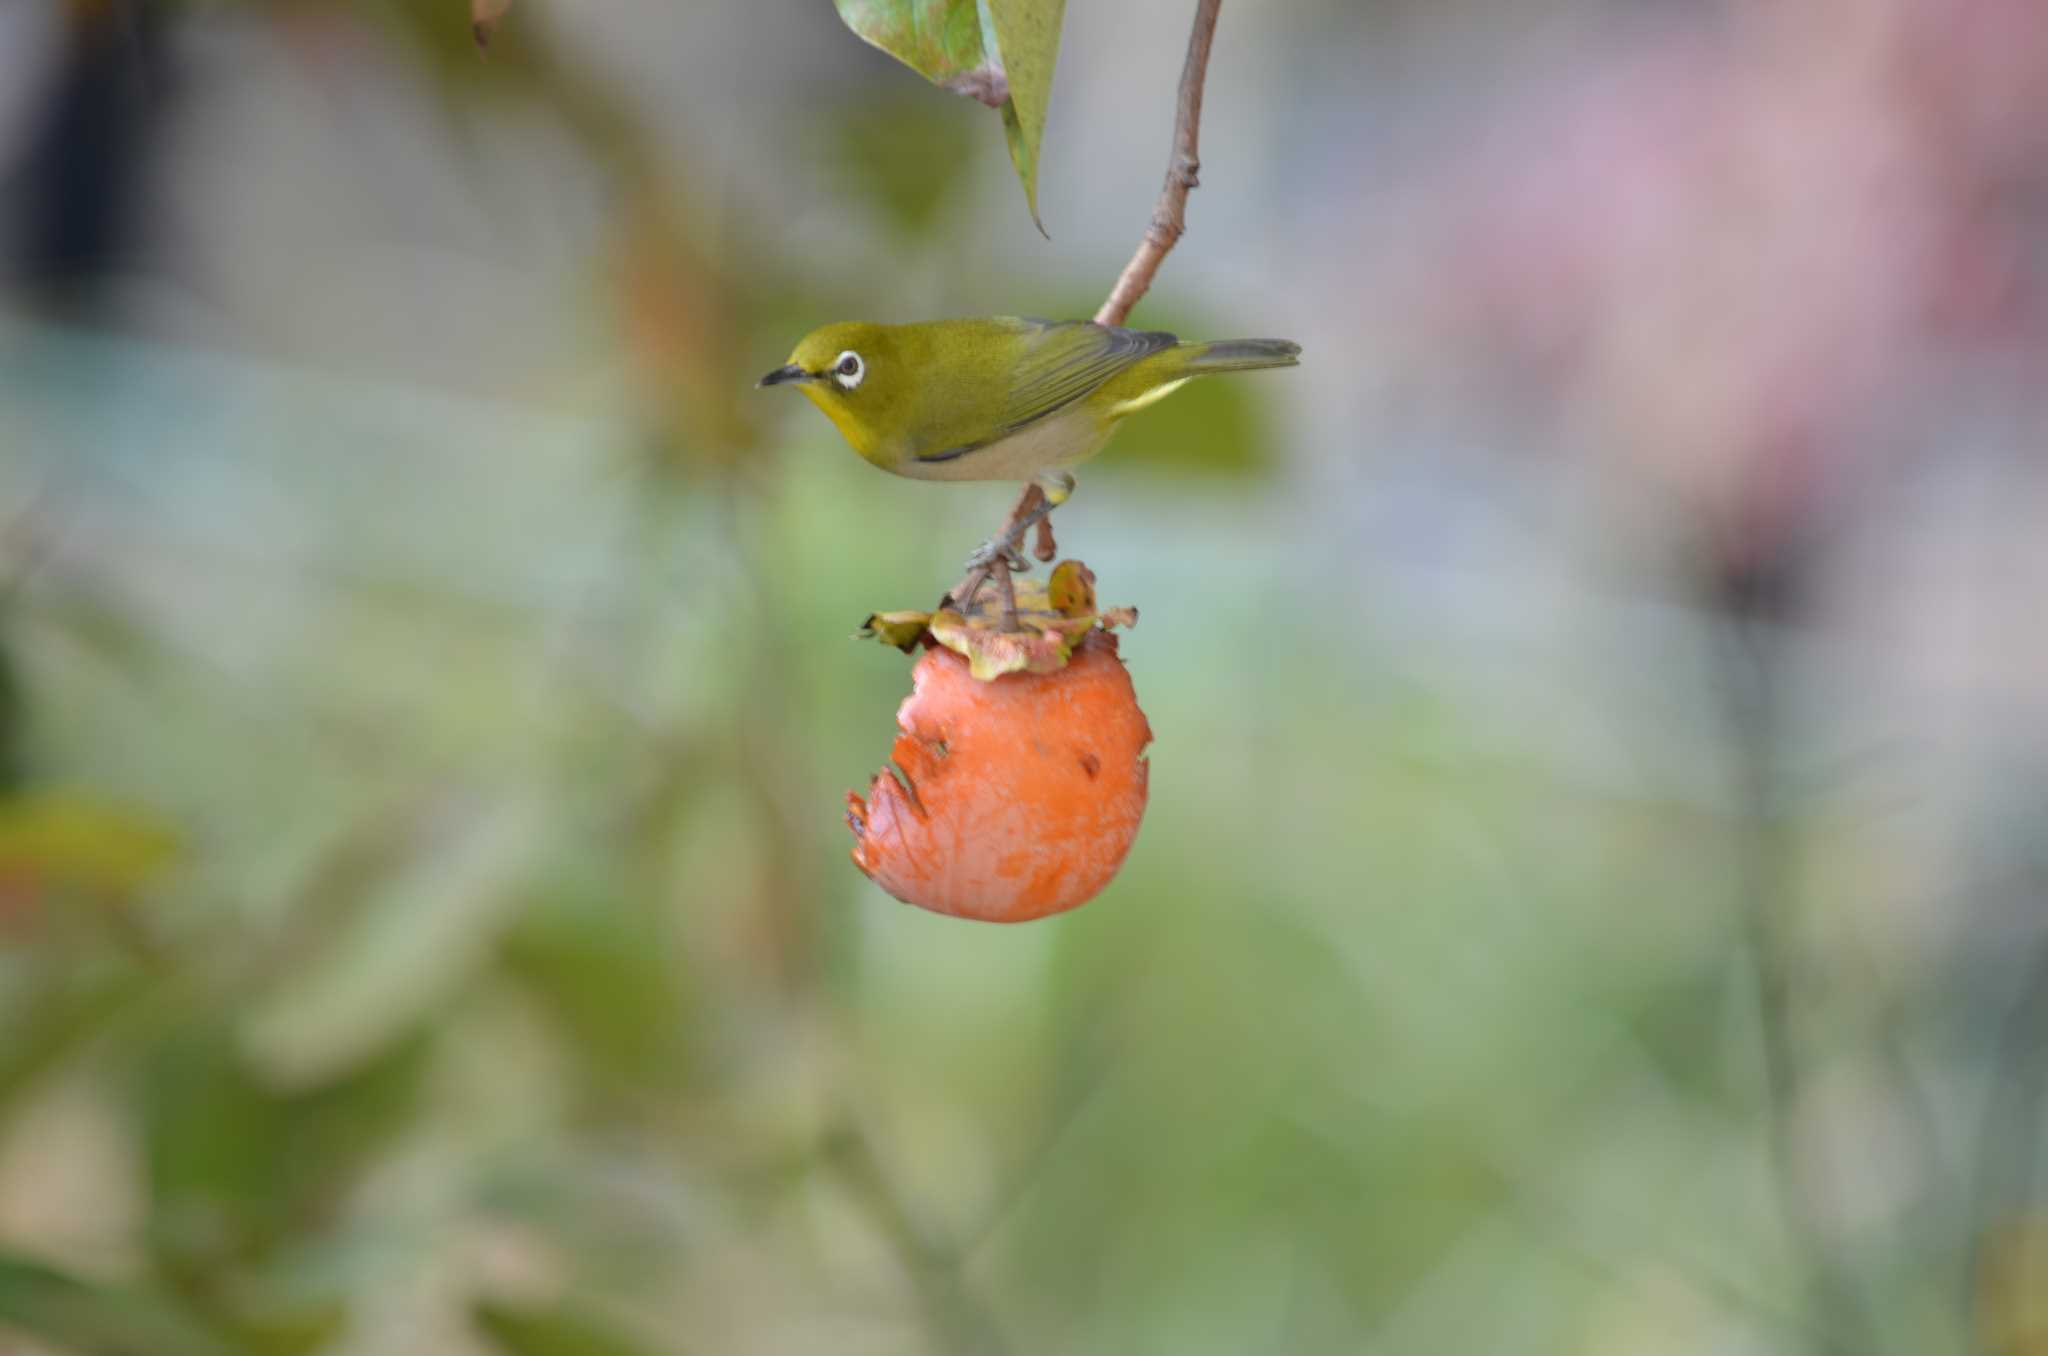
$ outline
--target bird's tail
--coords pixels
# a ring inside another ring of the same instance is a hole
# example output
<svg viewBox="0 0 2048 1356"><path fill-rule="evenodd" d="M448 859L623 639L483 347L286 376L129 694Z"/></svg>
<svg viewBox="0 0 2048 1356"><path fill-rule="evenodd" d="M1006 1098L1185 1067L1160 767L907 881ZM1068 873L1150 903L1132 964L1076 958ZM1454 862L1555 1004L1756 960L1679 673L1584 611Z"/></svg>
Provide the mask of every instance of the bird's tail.
<svg viewBox="0 0 2048 1356"><path fill-rule="evenodd" d="M1237 339L1184 346L1195 351L1189 355L1185 365L1190 375L1297 365L1301 347L1293 342L1275 339Z"/></svg>

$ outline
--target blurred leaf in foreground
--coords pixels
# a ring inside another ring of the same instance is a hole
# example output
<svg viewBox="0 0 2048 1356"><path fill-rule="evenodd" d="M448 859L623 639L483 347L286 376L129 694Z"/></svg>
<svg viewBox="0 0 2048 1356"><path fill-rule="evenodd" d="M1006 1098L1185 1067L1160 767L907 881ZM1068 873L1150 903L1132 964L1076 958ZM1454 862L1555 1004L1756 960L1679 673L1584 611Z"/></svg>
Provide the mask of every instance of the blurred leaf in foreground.
<svg viewBox="0 0 2048 1356"><path fill-rule="evenodd" d="M168 1301L139 1291L90 1283L18 1256L0 1255L0 1328L7 1327L59 1345L82 1356L232 1356L231 1348Z"/></svg>
<svg viewBox="0 0 2048 1356"><path fill-rule="evenodd" d="M261 1261L290 1240L322 1229L365 1168L411 1121L429 1045L420 1033L387 1047L380 1058L337 1081L309 1090L282 1091L265 1086L225 1027L190 1031L165 1044L144 1071L144 1119L152 1200L151 1233L157 1255L174 1273L205 1274L225 1262Z"/></svg>
<svg viewBox="0 0 2048 1356"><path fill-rule="evenodd" d="M176 859L177 839L163 826L139 813L79 797L51 794L19 796L0 802L0 880L24 880L37 884L72 886L107 895L126 895L138 889Z"/></svg>
<svg viewBox="0 0 2048 1356"><path fill-rule="evenodd" d="M587 1073L613 1089L645 1092L685 1078L692 1068L687 995L679 978L686 971L651 910L634 906L622 888L595 882L568 882L547 891L504 937L500 952L506 968L542 1002L551 1017L574 1042Z"/></svg>
<svg viewBox="0 0 2048 1356"><path fill-rule="evenodd" d="M36 990L0 1008L0 1028L5 1028L5 1041L0 1043L0 1115L9 1110L16 1098L35 1085L38 1078L72 1055L155 990L161 972L124 963L85 975L47 973Z"/></svg>
<svg viewBox="0 0 2048 1356"><path fill-rule="evenodd" d="M377 888L343 934L299 969L272 978L260 999L237 1015L251 1057L280 1082L308 1088L329 1083L379 1058L395 1042L402 1041L485 960L520 904L519 883L526 878L545 827L534 803L516 798L498 804L451 805L442 813L420 823L403 864Z"/></svg>
<svg viewBox="0 0 2048 1356"><path fill-rule="evenodd" d="M532 1307L488 1300L477 1303L471 1312L476 1326L509 1356L642 1356L643 1349L604 1326L566 1306Z"/></svg>
<svg viewBox="0 0 2048 1356"><path fill-rule="evenodd" d="M900 235L919 239L932 229L963 177L953 169L967 165L972 156L971 129L963 119L931 117L920 92L909 92L918 97L882 100L849 100L836 106L825 126L828 137L818 148L817 172L832 180L846 196L867 201Z"/></svg>
<svg viewBox="0 0 2048 1356"><path fill-rule="evenodd" d="M1036 202L1037 164L1063 20L1064 0L886 0L835 0L840 16L856 34L944 88L976 99L1001 113L1008 147L1033 219L1043 233Z"/></svg>
<svg viewBox="0 0 2048 1356"><path fill-rule="evenodd" d="M1977 1323L1987 1351L2002 1356L2041 1356L2048 1351L2048 1222L2032 1217L2004 1222L1988 1230L1981 1242L1976 1291Z"/></svg>

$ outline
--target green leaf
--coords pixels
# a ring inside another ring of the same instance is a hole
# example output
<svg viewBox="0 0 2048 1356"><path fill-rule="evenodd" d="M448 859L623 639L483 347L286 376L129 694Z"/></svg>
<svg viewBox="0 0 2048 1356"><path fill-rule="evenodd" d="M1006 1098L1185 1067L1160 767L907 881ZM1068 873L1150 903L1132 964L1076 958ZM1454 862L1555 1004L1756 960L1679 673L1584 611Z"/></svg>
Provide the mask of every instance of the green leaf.
<svg viewBox="0 0 2048 1356"><path fill-rule="evenodd" d="M86 1282L39 1263L18 1256L0 1255L0 1324L62 1346L82 1356L233 1356L227 1344L166 1300L141 1291Z"/></svg>
<svg viewBox="0 0 2048 1356"><path fill-rule="evenodd" d="M638 1346L604 1326L566 1306L534 1307L487 1300L478 1302L471 1311L474 1324L509 1356L642 1356Z"/></svg>
<svg viewBox="0 0 2048 1356"><path fill-rule="evenodd" d="M854 33L942 87L998 108L1008 97L1008 83L993 37L987 34L975 0L834 0L840 16Z"/></svg>
<svg viewBox="0 0 2048 1356"><path fill-rule="evenodd" d="M1000 110L1008 148L1034 222L1043 233L1036 202L1038 159L1058 50L1065 0L858 0L834 0L842 19L859 37L905 63L934 83Z"/></svg>
<svg viewBox="0 0 2048 1356"><path fill-rule="evenodd" d="M1008 149L1035 225L1045 234L1035 198L1039 154L1057 57L1065 0L988 0L1002 65L1007 74L1010 96L1001 109Z"/></svg>

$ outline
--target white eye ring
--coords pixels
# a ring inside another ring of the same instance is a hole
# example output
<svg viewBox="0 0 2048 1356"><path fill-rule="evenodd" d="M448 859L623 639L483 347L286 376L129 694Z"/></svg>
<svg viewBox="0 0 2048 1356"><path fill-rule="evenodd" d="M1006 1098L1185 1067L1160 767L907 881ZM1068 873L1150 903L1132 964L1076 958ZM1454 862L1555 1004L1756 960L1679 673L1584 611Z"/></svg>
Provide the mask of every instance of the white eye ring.
<svg viewBox="0 0 2048 1356"><path fill-rule="evenodd" d="M844 390L850 391L860 386L865 377L865 364L859 354L851 350L846 350L839 355L831 370L832 380Z"/></svg>

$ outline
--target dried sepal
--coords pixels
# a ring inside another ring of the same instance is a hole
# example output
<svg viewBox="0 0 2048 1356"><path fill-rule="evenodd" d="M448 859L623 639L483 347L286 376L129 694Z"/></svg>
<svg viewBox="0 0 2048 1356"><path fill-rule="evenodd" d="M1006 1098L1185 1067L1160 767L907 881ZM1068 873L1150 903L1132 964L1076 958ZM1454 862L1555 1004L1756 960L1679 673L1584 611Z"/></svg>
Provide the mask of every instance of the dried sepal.
<svg viewBox="0 0 2048 1356"><path fill-rule="evenodd" d="M920 611L875 612L866 618L855 638L860 639L874 639L908 653L914 650L925 637L932 613Z"/></svg>
<svg viewBox="0 0 2048 1356"><path fill-rule="evenodd" d="M1092 616L1096 609L1094 573L1078 560L1061 561L1052 571L1046 586L1049 608L1066 617Z"/></svg>
<svg viewBox="0 0 2048 1356"><path fill-rule="evenodd" d="M1093 574L1081 561L1067 560L1055 567L1048 579L1022 578L1014 580L1015 627L1007 626L1004 607L996 589L984 586L970 610L947 606L935 612L896 611L871 614L863 623L858 638L876 639L909 653L926 638L968 659L972 676L987 682L1010 672L1049 673L1064 667L1079 642L1093 630L1135 625L1136 608L1118 607L1097 610Z"/></svg>

